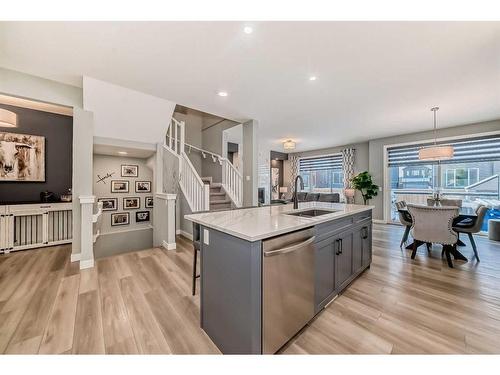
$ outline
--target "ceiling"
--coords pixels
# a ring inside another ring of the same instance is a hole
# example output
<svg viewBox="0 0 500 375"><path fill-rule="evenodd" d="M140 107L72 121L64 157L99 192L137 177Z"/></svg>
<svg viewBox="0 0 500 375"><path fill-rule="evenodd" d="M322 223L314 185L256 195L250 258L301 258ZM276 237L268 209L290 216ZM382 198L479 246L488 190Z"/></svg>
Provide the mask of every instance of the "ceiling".
<svg viewBox="0 0 500 375"><path fill-rule="evenodd" d="M82 74L171 100L181 105L238 121L253 119L259 120L261 140L276 150L282 151L281 141L290 138L297 141L297 151L315 149L357 142L380 137L431 129L432 119L431 106L441 106L438 116L438 126L446 127L500 118L500 22L157 22L1 22L0 27L0 66L79 86ZM242 32L245 25L251 25L254 31L250 35ZM229 92L227 98L216 95L221 90ZM311 75L317 75L317 81L308 80Z"/></svg>

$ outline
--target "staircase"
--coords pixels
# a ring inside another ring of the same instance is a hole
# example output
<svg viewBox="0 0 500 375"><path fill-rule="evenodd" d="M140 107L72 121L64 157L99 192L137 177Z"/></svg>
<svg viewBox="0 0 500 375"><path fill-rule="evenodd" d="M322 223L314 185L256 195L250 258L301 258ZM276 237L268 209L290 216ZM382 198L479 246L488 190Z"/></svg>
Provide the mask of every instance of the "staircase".
<svg viewBox="0 0 500 375"><path fill-rule="evenodd" d="M209 200L210 204L210 211L220 210L224 210L232 208L232 201L224 190L222 183L215 183L212 181L212 177L201 177L202 181L209 186L210 190L210 196Z"/></svg>
<svg viewBox="0 0 500 375"><path fill-rule="evenodd" d="M241 174L231 163L228 159L214 153L201 149L189 144L185 143L185 124L172 118L168 128L165 140L164 149L177 158L179 162L179 186L190 207L192 212L229 209L233 207L241 207L243 195L243 179ZM185 151L187 146L190 151L194 150L200 152L204 158L208 155L213 161L218 163L221 167L222 183L213 182L212 177L200 177Z"/></svg>

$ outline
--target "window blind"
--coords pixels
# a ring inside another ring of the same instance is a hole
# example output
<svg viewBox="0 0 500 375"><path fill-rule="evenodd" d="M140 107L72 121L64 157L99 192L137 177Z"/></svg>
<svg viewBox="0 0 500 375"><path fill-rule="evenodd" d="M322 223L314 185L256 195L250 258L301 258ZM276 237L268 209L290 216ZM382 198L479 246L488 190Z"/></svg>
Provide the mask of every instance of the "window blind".
<svg viewBox="0 0 500 375"><path fill-rule="evenodd" d="M494 136L480 137L463 139L445 142L438 142L437 145L452 145L454 148L454 155L453 159L442 161L441 164L465 163L487 161L500 161L500 134ZM418 152L420 148L434 144L432 143L421 143L423 144L393 147L388 148L388 166L400 166L420 164L437 164L437 161L423 161L418 159Z"/></svg>
<svg viewBox="0 0 500 375"><path fill-rule="evenodd" d="M335 154L333 155L323 156L319 157L305 158L301 158L299 161L299 167L301 172L315 171L335 169L341 171L342 169L342 154Z"/></svg>

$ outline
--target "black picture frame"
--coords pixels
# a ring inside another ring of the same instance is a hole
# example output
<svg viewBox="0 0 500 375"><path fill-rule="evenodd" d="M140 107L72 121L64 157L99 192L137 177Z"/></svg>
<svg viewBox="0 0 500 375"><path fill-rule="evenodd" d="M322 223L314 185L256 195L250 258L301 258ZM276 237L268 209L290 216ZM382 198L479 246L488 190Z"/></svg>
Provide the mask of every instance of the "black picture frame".
<svg viewBox="0 0 500 375"><path fill-rule="evenodd" d="M140 197L124 197L123 200L123 209L125 210L140 209ZM126 202L126 200L134 200L137 202L137 206L133 207L127 207Z"/></svg>
<svg viewBox="0 0 500 375"><path fill-rule="evenodd" d="M103 206L102 211L117 211L118 209L118 198L100 198L99 197L98 202L103 202ZM106 207L104 202L106 202L107 201L113 201L113 208L108 208Z"/></svg>
<svg viewBox="0 0 500 375"><path fill-rule="evenodd" d="M145 208L153 208L154 206L154 200L153 196L148 196L146 197L145 198Z"/></svg>
<svg viewBox="0 0 500 375"><path fill-rule="evenodd" d="M129 181L127 180L111 180L111 193L129 193ZM126 187L126 190L116 190L114 187L115 184L119 184L117 183L124 183Z"/></svg>
<svg viewBox="0 0 500 375"><path fill-rule="evenodd" d="M135 192L138 193L150 193L151 191L151 181L135 181ZM147 190L139 189L137 188L143 184L144 184L147 186Z"/></svg>
<svg viewBox="0 0 500 375"><path fill-rule="evenodd" d="M130 214L127 212L121 212L119 213L115 213L111 214L111 226L118 226L129 225L130 223ZM125 216L126 218L126 222L122 222L118 223L115 222L115 218L118 216Z"/></svg>
<svg viewBox="0 0 500 375"><path fill-rule="evenodd" d="M136 223L145 222L149 222L150 220L150 215L151 217L150 211L138 211L134 214L136 214Z"/></svg>
<svg viewBox="0 0 500 375"><path fill-rule="evenodd" d="M124 164L122 165L121 166L121 177L138 177L139 175L139 167L138 165ZM124 173L124 169L126 168L130 168L136 171L135 172L135 173L130 174Z"/></svg>

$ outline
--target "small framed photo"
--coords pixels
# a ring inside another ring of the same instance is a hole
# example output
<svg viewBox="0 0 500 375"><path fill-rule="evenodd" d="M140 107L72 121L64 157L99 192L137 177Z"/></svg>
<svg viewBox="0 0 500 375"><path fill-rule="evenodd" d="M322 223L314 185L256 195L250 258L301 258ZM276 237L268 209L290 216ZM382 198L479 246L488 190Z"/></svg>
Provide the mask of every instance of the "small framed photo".
<svg viewBox="0 0 500 375"><path fill-rule="evenodd" d="M138 165L121 165L121 177L138 177Z"/></svg>
<svg viewBox="0 0 500 375"><path fill-rule="evenodd" d="M153 208L153 196L147 196L149 197L145 197L145 208Z"/></svg>
<svg viewBox="0 0 500 375"><path fill-rule="evenodd" d="M111 226L118 226L125 225L129 225L130 221L130 218L129 213L113 213L115 214L111 214Z"/></svg>
<svg viewBox="0 0 500 375"><path fill-rule="evenodd" d="M129 191L129 181L123 180L112 180L111 183L111 192L114 193L128 193Z"/></svg>
<svg viewBox="0 0 500 375"><path fill-rule="evenodd" d="M151 192L151 181L136 181L135 184L135 192L138 193L146 193Z"/></svg>
<svg viewBox="0 0 500 375"><path fill-rule="evenodd" d="M142 222L146 222L150 221L150 212L148 211L137 211L136 214L136 221L137 223Z"/></svg>
<svg viewBox="0 0 500 375"><path fill-rule="evenodd" d="M140 207L140 198L138 197L129 197L127 198L123 198L123 209L139 209Z"/></svg>
<svg viewBox="0 0 500 375"><path fill-rule="evenodd" d="M103 203L103 207L102 210L105 211L116 211L118 208L118 199L116 198L99 198L98 201Z"/></svg>

